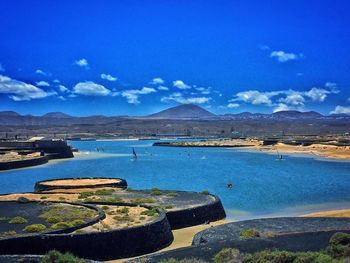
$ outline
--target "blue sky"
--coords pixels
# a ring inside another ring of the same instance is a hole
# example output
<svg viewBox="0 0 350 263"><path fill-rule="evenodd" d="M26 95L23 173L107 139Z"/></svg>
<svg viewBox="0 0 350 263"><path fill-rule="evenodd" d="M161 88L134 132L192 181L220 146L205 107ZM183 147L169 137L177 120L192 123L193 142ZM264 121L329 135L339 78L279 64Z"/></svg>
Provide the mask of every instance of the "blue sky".
<svg viewBox="0 0 350 263"><path fill-rule="evenodd" d="M96 114L113 115L143 115L183 103L196 103L216 113L234 113L246 111L271 113L280 110L295 109L304 111L313 110L326 114L332 112L350 114L350 4L347 0L297 1L171 1L134 1L130 0L106 1L52 1L36 0L28 1L13 0L0 2L0 110L13 110L23 114L39 115L50 111L60 111L79 116Z"/></svg>

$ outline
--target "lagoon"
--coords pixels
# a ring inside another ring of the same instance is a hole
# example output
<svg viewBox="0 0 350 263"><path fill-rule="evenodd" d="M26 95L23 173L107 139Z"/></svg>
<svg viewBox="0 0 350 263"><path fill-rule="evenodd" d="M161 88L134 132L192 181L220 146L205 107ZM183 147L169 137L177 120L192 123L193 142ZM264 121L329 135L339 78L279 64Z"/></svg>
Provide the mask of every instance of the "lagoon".
<svg viewBox="0 0 350 263"><path fill-rule="evenodd" d="M69 143L79 149L80 153L78 157L73 159L53 161L46 165L30 168L0 172L0 193L33 191L33 187L36 181L47 179L71 177L118 177L126 179L130 187L134 189L154 188L193 191L199 191L208 190L221 198L229 219L234 220L273 216L292 216L325 209L350 208L350 161L337 161L306 156L289 155L283 160L277 160L276 155L242 149L204 148L151 147L154 141L145 141L73 141ZM135 162L131 157L133 146L139 157ZM227 181L232 181L233 185L232 190L226 187ZM97 152L97 148L105 150Z"/></svg>

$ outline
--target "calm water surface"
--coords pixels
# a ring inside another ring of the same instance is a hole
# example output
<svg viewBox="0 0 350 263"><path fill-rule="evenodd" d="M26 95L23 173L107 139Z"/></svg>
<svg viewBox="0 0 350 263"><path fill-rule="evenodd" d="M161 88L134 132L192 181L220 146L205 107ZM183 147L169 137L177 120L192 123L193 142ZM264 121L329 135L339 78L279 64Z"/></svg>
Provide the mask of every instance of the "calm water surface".
<svg viewBox="0 0 350 263"><path fill-rule="evenodd" d="M167 189L198 191L208 190L221 198L230 219L242 219L266 216L296 215L311 211L323 209L350 207L350 162L343 162L329 161L307 157L286 156L284 161L277 160L275 155L235 149L213 148L186 148L152 147L153 141L87 141L70 143L81 151L81 157L63 161L53 161L46 165L32 168L4 172L0 172L0 193L32 191L35 181L54 178L94 176L119 177L124 178L128 181L129 186L135 189L141 189L157 187ZM131 147L134 147L139 156L137 161L131 161ZM234 185L233 189L227 189L226 185L227 181L232 181ZM105 152L96 152L96 148L103 148Z"/></svg>

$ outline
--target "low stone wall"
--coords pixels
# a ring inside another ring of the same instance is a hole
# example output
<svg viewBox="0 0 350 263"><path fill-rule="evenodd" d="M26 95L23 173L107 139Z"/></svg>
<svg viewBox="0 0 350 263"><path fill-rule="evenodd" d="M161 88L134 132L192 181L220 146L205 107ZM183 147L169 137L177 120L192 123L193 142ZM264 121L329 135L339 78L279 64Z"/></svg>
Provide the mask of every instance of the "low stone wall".
<svg viewBox="0 0 350 263"><path fill-rule="evenodd" d="M107 260L137 256L148 253L154 252L167 246L173 241L173 237L169 223L164 212L158 210L160 217L153 221L143 225L127 228L117 229L105 232L78 233L54 234L44 234L25 236L26 237L9 238L0 240L0 254L44 254L53 249L61 251L68 251L79 257L97 260ZM120 203L124 206L126 205L135 206L131 204ZM105 203L93 202L96 204L107 204ZM109 205L119 205L115 203Z"/></svg>
<svg viewBox="0 0 350 263"><path fill-rule="evenodd" d="M196 258L211 262L214 255L224 248L236 248L245 253L251 253L267 249L275 250L273 249L292 251L318 251L326 248L332 235L338 232L350 233L350 218L305 218L298 217L294 218L276 218L249 220L231 223L210 228L195 235L192 246L190 247L177 249L139 258L128 262L142 262L155 263L165 259L174 258L178 259L191 258ZM258 238L250 239L243 239L239 237L241 231L252 227L262 233L268 234Z"/></svg>
<svg viewBox="0 0 350 263"><path fill-rule="evenodd" d="M107 187L120 188L124 189L127 188L127 182L125 179L117 178L94 177L85 177L83 178L63 178L47 180L40 181L36 182L35 186L34 187L35 192L41 192L60 189L64 190L65 189L69 189L90 188L96 188ZM103 183L91 185L85 186L87 185L78 185L80 184L74 185L68 185L64 186L60 185L50 185L44 184L52 181L67 180L78 180L80 179L114 179L119 180L119 182L111 183Z"/></svg>
<svg viewBox="0 0 350 263"><path fill-rule="evenodd" d="M214 197L214 201L212 203L179 210L171 211L167 211L166 215L168 219L172 229L178 229L191 226L202 224L207 222L220 220L225 218L226 214L220 199L216 195L211 195Z"/></svg>
<svg viewBox="0 0 350 263"><path fill-rule="evenodd" d="M49 158L46 156L41 156L43 157L31 158L33 159L19 160L7 162L0 162L0 171L3 170L7 170L21 168L34 166L44 164L48 162Z"/></svg>

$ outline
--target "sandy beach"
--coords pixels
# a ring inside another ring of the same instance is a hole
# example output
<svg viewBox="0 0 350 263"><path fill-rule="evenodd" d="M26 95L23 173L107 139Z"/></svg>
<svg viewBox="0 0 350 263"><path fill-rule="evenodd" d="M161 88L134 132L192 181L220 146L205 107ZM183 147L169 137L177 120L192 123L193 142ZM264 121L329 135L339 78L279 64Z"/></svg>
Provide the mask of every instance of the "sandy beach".
<svg viewBox="0 0 350 263"><path fill-rule="evenodd" d="M350 217L350 209L341 209L337 210L333 210L323 211L311 213L305 214L301 216L310 217Z"/></svg>

